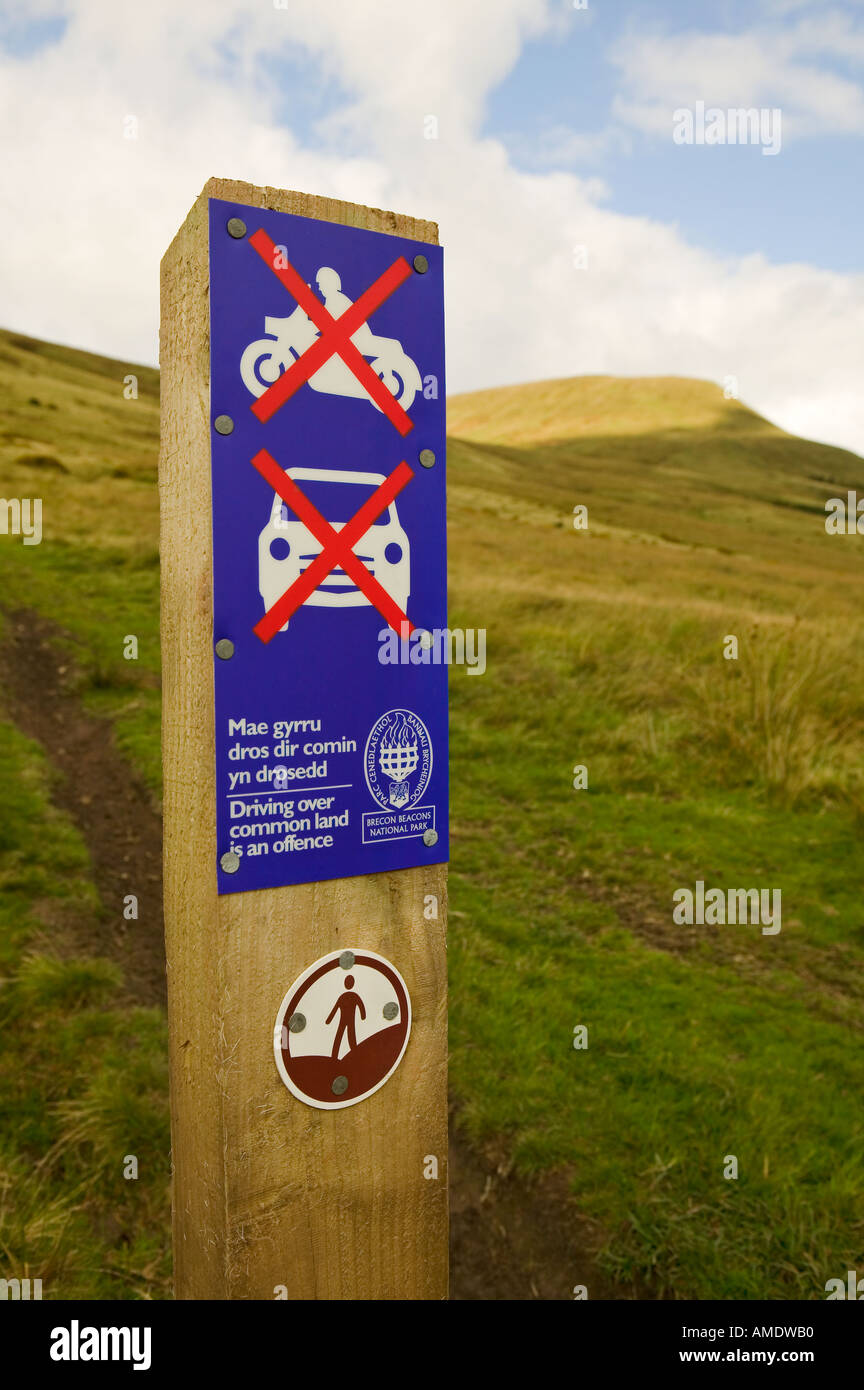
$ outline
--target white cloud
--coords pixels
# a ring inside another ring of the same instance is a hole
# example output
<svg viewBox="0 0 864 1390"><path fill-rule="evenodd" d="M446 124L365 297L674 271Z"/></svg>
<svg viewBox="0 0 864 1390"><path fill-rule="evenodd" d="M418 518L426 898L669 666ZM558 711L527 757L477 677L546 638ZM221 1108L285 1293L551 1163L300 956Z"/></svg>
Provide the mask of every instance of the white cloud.
<svg viewBox="0 0 864 1390"><path fill-rule="evenodd" d="M521 166L539 169L558 168L570 168L581 165L593 166L611 157L630 156L633 152L634 136L619 124L610 124L598 130L583 132L563 124L557 123L549 126L539 134L523 135L517 130L506 137L507 149Z"/></svg>
<svg viewBox="0 0 864 1390"><path fill-rule="evenodd" d="M616 45L611 56L621 75L622 86L614 105L616 117L626 124L669 139L673 110L700 101L721 108L775 106L782 108L784 135L803 136L827 133L864 133L864 84L836 69L837 62L864 70L864 26L848 14L832 8L789 24L765 24L740 33L630 34ZM826 58L836 65L826 67Z"/></svg>
<svg viewBox="0 0 864 1390"><path fill-rule="evenodd" d="M288 0L288 9L278 14L294 39L303 43L356 97L332 125L341 132L362 129L391 148L404 143L413 148L425 114L437 114L443 128L464 135L477 127L488 93L514 67L526 39L548 31L561 23L546 0L440 0L434 6L410 0L377 0L373 6L352 0Z"/></svg>
<svg viewBox="0 0 864 1390"><path fill-rule="evenodd" d="M526 38L562 21L543 0L441 0L433 7L410 0L383 0L373 8L344 0L292 0L290 9L226 0L176 6L172 0L111 4L81 0L61 44L34 59L0 61L0 126L4 133L4 253L0 278L0 321L30 333L142 360L155 360L158 313L158 260L207 177L216 174L327 194L431 217L440 221L448 274L449 389L453 390L589 372L737 377L743 398L785 426L861 450L864 445L864 411L859 389L864 321L864 279L803 266L773 266L761 257L720 259L686 243L674 226L616 213L605 205L603 183L552 170L519 172L502 143L478 136L485 99L516 61ZM347 95L345 108L327 118L314 145L278 125L275 112L292 105L272 66L261 67L282 50L319 64ZM439 116L440 139L424 140L421 121L429 113ZM122 138L127 114L141 121L138 140ZM588 270L574 267L573 247L588 247Z"/></svg>

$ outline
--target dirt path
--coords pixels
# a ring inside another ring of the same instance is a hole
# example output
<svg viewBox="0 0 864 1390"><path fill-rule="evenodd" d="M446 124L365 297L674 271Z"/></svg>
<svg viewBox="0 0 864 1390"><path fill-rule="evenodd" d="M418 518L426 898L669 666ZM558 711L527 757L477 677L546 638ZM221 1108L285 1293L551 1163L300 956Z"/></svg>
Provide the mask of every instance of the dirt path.
<svg viewBox="0 0 864 1390"><path fill-rule="evenodd" d="M100 918L65 916L61 924L67 950L109 956L123 968L126 994L138 1004L165 1004L166 990L161 885L161 819L151 796L116 749L109 724L82 709L73 661L63 652L73 640L54 625L31 611L5 611L0 660L0 687L3 703L17 727L40 745L58 775L52 788L52 802L70 816L88 847L103 912ZM126 921L123 916L123 898L131 893L138 897L138 920ZM51 928L49 904L39 913Z"/></svg>
<svg viewBox="0 0 864 1390"><path fill-rule="evenodd" d="M451 1115L450 1169L451 1233L451 1299L479 1301L502 1300L573 1301L576 1286L585 1286L589 1300L654 1298L649 1289L625 1289L601 1275L594 1258L604 1233L576 1208L566 1172L547 1174L531 1184L516 1178L494 1153L480 1155L458 1137L454 1137Z"/></svg>
<svg viewBox="0 0 864 1390"><path fill-rule="evenodd" d="M5 612L0 655L0 693L6 711L22 732L40 744L57 774L51 798L74 822L88 847L103 913L56 918L56 904L36 905L48 931L59 927L66 951L108 956L123 968L129 1000L144 1005L165 1004L165 970L161 894L161 819L151 796L115 747L109 723L82 709L74 663L66 654L75 639L32 611ZM458 1300L572 1300L574 1285L585 1285L590 1298L633 1298L637 1292L616 1287L601 1277L592 1259L600 1233L574 1208L565 1174L549 1174L533 1185L517 1180L495 1154L480 1155L456 1135L450 1149L451 1219L451 1298ZM139 920L123 921L123 897L131 892L139 897Z"/></svg>

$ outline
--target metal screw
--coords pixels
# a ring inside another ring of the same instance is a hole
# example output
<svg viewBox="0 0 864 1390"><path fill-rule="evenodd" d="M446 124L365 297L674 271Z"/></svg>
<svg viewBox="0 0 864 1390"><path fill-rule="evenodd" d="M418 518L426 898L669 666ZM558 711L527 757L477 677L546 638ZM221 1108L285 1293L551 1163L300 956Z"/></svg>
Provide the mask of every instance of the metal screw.
<svg viewBox="0 0 864 1390"><path fill-rule="evenodd" d="M341 1095L348 1089L348 1078L344 1076L337 1076L333 1081L331 1085L331 1091L336 1095Z"/></svg>
<svg viewBox="0 0 864 1390"><path fill-rule="evenodd" d="M302 1032L306 1025L306 1020L304 1015L298 1012L293 1014L289 1019L288 1026L290 1032L297 1033Z"/></svg>
<svg viewBox="0 0 864 1390"><path fill-rule="evenodd" d="M342 952L339 958L339 964L343 970L349 970L354 966L355 960L354 954L349 950L347 950Z"/></svg>
<svg viewBox="0 0 864 1390"><path fill-rule="evenodd" d="M234 643L230 639L224 638L218 640L215 645L215 651L218 657L224 660L230 659L233 656L235 649Z"/></svg>
<svg viewBox="0 0 864 1390"><path fill-rule="evenodd" d="M214 424L215 430L221 435L229 435L233 432L234 426L234 422L230 416L223 414L216 417Z"/></svg>
<svg viewBox="0 0 864 1390"><path fill-rule="evenodd" d="M390 1020L395 1019L397 1016L399 1011L398 1004L394 1002L388 1002L383 1007L383 1015L385 1019Z"/></svg>
<svg viewBox="0 0 864 1390"><path fill-rule="evenodd" d="M422 274L427 272L429 263L425 255L419 254L413 258L413 265L416 272Z"/></svg>
<svg viewBox="0 0 864 1390"><path fill-rule="evenodd" d="M436 830L432 829L428 829L423 834L423 841L424 845L431 847L438 843L438 834Z"/></svg>
<svg viewBox="0 0 864 1390"><path fill-rule="evenodd" d="M226 224L227 230L230 236L237 239L243 238L246 235L247 229L245 222L241 219L237 217L231 217Z"/></svg>
<svg viewBox="0 0 864 1390"><path fill-rule="evenodd" d="M422 449L419 454L419 461L422 466L426 468L430 468L434 466L436 461L436 454L430 449Z"/></svg>
<svg viewBox="0 0 864 1390"><path fill-rule="evenodd" d="M220 864L223 872L230 874L236 873L239 869L240 865L240 858L233 850L223 853L220 859Z"/></svg>

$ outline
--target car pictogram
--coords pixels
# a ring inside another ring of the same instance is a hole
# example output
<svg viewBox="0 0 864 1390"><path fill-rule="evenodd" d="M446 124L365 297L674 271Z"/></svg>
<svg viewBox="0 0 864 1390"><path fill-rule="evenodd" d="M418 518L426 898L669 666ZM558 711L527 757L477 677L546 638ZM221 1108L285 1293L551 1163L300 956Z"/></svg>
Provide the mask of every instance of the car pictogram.
<svg viewBox="0 0 864 1390"><path fill-rule="evenodd" d="M304 522L297 517L278 493L274 493L269 518L259 537L259 591L267 612L320 553L323 547ZM355 555L405 613L410 592L410 546L393 500L353 547ZM381 473L298 467L284 470L337 534L385 480ZM331 607L371 606L370 600L341 566L335 567L305 601L305 605ZM279 631L288 629L287 621Z"/></svg>

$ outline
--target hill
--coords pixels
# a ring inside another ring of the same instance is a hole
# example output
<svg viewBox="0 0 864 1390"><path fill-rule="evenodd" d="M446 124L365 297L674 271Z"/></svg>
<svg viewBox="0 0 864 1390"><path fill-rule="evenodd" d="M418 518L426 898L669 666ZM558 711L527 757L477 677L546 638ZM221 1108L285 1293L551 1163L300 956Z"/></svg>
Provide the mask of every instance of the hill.
<svg viewBox="0 0 864 1390"><path fill-rule="evenodd" d="M825 535L825 500L864 487L864 459L789 436L703 381L593 377L475 393L449 401L451 625L487 629L487 673L451 672L454 849L451 870L451 1050L456 1126L499 1172L565 1184L560 1222L588 1241L596 1278L678 1298L821 1298L826 1280L864 1265L856 1205L860 1192L864 931L857 891L862 874L862 634L859 538ZM43 544L0 535L5 648L0 936L0 1127L7 1192L0 1206L2 1246L68 1292L110 1297L167 1296L169 1271L165 1224L167 1161L162 1014L123 983L110 951L82 951L81 919L116 924L120 908L101 885L90 807L69 794L75 766L64 740L65 703L52 725L46 685L59 671L86 719L110 718L117 746L159 799L157 372L0 332L0 383L7 406L0 446L4 496L43 498ZM673 921L673 894L696 884L782 891L782 930L764 935L758 925L691 926ZM121 1157L149 1155L138 1183L123 1181ZM568 1298L581 1273L562 1265L558 1297ZM27 665L27 632L54 665ZM123 659L128 634L138 637L138 660Z"/></svg>

